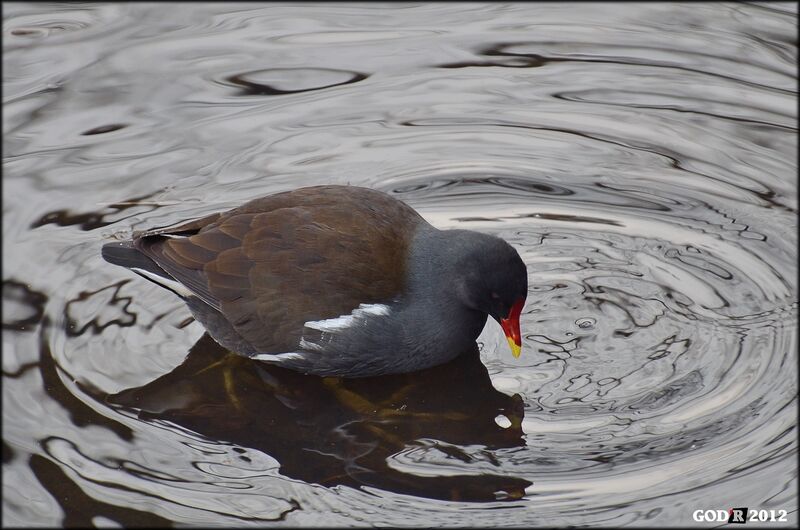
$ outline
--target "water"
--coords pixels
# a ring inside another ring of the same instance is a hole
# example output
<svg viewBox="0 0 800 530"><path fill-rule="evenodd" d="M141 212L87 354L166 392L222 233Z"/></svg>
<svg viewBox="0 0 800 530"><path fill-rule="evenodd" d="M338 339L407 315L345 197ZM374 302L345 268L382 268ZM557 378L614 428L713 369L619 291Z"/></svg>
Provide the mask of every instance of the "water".
<svg viewBox="0 0 800 530"><path fill-rule="evenodd" d="M3 523L9 525L246 525L250 524L442 526L695 525L694 510L741 507L787 512L785 525L797 525L797 227L796 4L369 4L4 4L3 317ZM219 211L269 193L325 182L376 187L408 202L439 228L460 227L500 234L518 248L528 266L530 293L523 317L523 355L514 360L497 325L486 326L475 352L421 374L354 381L321 380L228 356L206 336L177 297L101 260L100 245L142 229Z"/></svg>

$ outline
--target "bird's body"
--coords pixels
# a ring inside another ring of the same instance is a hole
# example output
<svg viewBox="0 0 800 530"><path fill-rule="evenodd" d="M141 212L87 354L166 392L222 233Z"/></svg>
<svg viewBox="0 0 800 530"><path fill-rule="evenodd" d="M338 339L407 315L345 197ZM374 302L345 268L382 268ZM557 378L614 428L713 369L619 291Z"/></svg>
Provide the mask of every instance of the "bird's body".
<svg viewBox="0 0 800 530"><path fill-rule="evenodd" d="M500 238L464 230L437 230L404 203L376 190L349 186L315 186L255 199L236 209L175 226L136 233L131 241L106 244L102 250L106 261L127 267L173 290L186 301L194 316L221 345L240 354L308 373L355 377L407 372L443 363L469 348L484 326L486 318L503 294L505 306L495 311L498 320L512 313L512 305L521 298L516 317L527 292L526 269L515 250ZM496 278L498 269L509 276ZM479 298L488 298L485 308Z"/></svg>

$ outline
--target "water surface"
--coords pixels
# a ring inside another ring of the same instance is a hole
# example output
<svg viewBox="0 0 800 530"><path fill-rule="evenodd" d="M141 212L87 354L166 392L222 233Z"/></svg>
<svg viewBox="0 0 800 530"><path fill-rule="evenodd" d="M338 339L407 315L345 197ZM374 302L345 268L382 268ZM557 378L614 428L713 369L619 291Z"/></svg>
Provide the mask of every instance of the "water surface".
<svg viewBox="0 0 800 530"><path fill-rule="evenodd" d="M3 523L7 525L167 525L620 526L691 526L694 510L739 507L787 512L785 526L797 525L797 80L796 3L656 3L212 4L3 4ZM322 183L372 186L405 200L438 228L466 228L499 235L517 247L528 267L530 292L523 316L523 356L513 359L498 326L489 323L475 347L454 362L417 374L351 381L308 377L225 354L173 295L100 258L100 246L137 230L212 213L265 194Z"/></svg>

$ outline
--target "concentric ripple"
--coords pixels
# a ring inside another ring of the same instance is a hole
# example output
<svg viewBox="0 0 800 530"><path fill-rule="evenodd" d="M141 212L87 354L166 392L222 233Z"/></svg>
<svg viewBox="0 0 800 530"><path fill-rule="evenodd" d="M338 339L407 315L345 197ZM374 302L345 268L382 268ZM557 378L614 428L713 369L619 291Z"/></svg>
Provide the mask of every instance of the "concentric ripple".
<svg viewBox="0 0 800 530"><path fill-rule="evenodd" d="M517 362L506 354L501 333L485 329L483 357L494 373L493 381L498 390L521 393L528 407L522 425L529 451L512 455L514 469L534 479L526 493L537 496L537 507L613 506L641 500L643 488L652 497L681 492L687 484L679 479L691 475L693 487L712 485L729 471L733 458L750 473L766 467L793 444L787 436L796 420L791 406L796 396L795 362L797 305L792 248L781 244L780 231L751 222L743 211L729 216L730 204L717 198L716 205L675 193L657 195L631 184L615 189L598 183L556 187L515 176L467 177L432 181L429 186L394 186L399 195L415 196L441 224L496 233L515 244L528 265L530 292L523 314L524 354ZM765 453L765 444L776 446Z"/></svg>
<svg viewBox="0 0 800 530"><path fill-rule="evenodd" d="M796 7L789 4L555 4L254 4L96 5L5 4L4 12L3 514L7 526L173 525L406 526L691 526L693 511L737 507L788 512L783 527L797 524L797 93ZM529 268L529 294L522 318L522 357L512 358L498 326L489 321L475 348L448 364L411 375L351 381L313 378L229 356L206 335L177 297L101 260L100 246L138 230L216 212L269 193L322 183L372 186L407 202L437 227L473 229L502 236L516 248Z"/></svg>

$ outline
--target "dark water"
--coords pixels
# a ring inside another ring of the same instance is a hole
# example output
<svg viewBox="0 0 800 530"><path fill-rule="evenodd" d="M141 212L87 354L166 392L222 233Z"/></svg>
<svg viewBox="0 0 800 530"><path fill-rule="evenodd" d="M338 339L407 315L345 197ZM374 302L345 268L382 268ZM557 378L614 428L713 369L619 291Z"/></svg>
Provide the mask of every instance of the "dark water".
<svg viewBox="0 0 800 530"><path fill-rule="evenodd" d="M556 525L715 526L692 520L694 510L739 507L787 512L785 525L797 525L797 130L796 3L481 4L3 4L3 523L7 525L336 525L549 526ZM475 350L446 365L411 376L345 381L307 377L228 355L206 337L177 297L101 260L100 245L140 229L226 209L256 196L319 183L351 183L383 189L415 207L435 226L468 228L498 234L518 248L528 266L530 293L523 317L524 355L512 359L498 326L487 325Z"/></svg>

